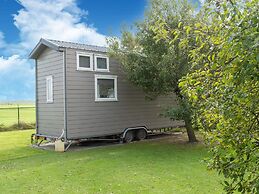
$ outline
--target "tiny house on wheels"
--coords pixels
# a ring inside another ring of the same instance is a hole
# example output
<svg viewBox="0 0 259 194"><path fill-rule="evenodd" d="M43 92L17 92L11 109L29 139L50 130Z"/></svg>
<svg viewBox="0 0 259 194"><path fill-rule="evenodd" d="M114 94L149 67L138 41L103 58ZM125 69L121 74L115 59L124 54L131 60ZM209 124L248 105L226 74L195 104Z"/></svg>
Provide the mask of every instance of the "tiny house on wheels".
<svg viewBox="0 0 259 194"><path fill-rule="evenodd" d="M174 121L160 116L162 109L176 100L174 95L160 97L155 100L146 100L144 91L132 85L128 80L120 64L115 60L109 57L107 51L107 47L94 46L76 43L45 39L42 38L30 54L30 59L35 59L36 83L36 131L35 138L43 137L55 140L61 139L65 142L100 137L116 136L127 142L137 139L145 139L149 130L163 128L172 127L180 125L181 121Z"/></svg>

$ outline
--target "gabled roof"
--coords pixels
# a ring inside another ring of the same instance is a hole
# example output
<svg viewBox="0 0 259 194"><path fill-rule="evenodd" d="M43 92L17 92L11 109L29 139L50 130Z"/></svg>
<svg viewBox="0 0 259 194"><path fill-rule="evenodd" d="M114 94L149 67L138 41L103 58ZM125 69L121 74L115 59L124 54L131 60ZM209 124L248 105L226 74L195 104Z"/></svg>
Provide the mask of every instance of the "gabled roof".
<svg viewBox="0 0 259 194"><path fill-rule="evenodd" d="M35 47L29 55L29 58L34 59L36 59L46 47L48 47L58 51L61 51L65 49L66 48L80 49L83 50L101 52L107 52L108 48L106 47L90 45L78 43L63 41L56 40L46 39L41 38L37 45Z"/></svg>

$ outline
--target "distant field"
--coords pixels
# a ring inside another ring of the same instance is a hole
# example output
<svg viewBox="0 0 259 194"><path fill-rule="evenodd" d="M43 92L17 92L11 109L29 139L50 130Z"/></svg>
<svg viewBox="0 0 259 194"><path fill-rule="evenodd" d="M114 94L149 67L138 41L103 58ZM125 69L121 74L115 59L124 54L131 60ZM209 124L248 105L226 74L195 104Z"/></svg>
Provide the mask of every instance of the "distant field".
<svg viewBox="0 0 259 194"><path fill-rule="evenodd" d="M8 126L19 123L18 122L18 105L16 104L0 104L0 124L2 124L6 126ZM36 118L35 113L35 105L33 104L19 104L20 116L20 122L33 123L35 123Z"/></svg>
<svg viewBox="0 0 259 194"><path fill-rule="evenodd" d="M27 103L29 104L24 103L20 104L12 103L0 103L0 108L10 108L17 107L19 104L19 107L33 107L36 105L33 103Z"/></svg>

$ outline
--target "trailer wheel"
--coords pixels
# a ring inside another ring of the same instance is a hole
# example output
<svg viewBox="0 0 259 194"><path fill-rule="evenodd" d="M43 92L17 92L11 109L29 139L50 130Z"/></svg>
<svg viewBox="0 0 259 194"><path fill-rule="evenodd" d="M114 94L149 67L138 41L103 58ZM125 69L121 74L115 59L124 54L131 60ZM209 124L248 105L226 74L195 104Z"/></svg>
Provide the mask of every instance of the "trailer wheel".
<svg viewBox="0 0 259 194"><path fill-rule="evenodd" d="M138 140L142 140L146 139L147 135L146 131L144 129L140 129L136 131L136 139Z"/></svg>
<svg viewBox="0 0 259 194"><path fill-rule="evenodd" d="M124 140L127 144L128 143L132 142L134 138L134 134L132 130L128 131L127 131L125 135Z"/></svg>

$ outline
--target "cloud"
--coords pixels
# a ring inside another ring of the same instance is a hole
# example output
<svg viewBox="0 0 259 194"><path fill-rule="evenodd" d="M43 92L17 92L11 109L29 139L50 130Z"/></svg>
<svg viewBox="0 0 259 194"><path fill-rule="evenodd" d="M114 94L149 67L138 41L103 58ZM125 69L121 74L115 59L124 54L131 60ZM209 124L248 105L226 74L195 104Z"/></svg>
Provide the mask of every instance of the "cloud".
<svg viewBox="0 0 259 194"><path fill-rule="evenodd" d="M100 45L106 45L106 41L104 35L98 33L95 28L84 23L80 21L83 17L87 16L87 12L85 10L81 10L77 5L75 0L37 0L39 1L31 0L20 0L19 2L24 8L18 11L18 13L14 15L14 24L20 31L21 45L27 50L31 49L38 42L41 37L46 38L63 40L70 41L80 42L89 44Z"/></svg>
<svg viewBox="0 0 259 194"><path fill-rule="evenodd" d="M7 58L1 57L0 58L0 89L1 87L0 94L0 99L4 100L27 99L34 99L34 68L31 67L31 64L28 60L21 57L17 55L14 55Z"/></svg>
<svg viewBox="0 0 259 194"><path fill-rule="evenodd" d="M5 41L4 40L4 36L3 32L0 31L0 49L5 47L6 45Z"/></svg>
<svg viewBox="0 0 259 194"><path fill-rule="evenodd" d="M40 38L46 38L77 42L98 45L106 45L106 37L98 32L94 27L83 22L82 19L87 17L87 11L79 8L77 4L76 0L16 0L23 8L13 15L15 25L19 31L19 35L20 41L15 44L8 44L4 39L4 35L0 30L0 53L7 55L7 57L0 56L0 99L15 99L15 97L21 99L30 99L34 98L34 68L31 61L27 59L30 52L37 43Z"/></svg>
<svg viewBox="0 0 259 194"><path fill-rule="evenodd" d="M12 66L16 66L16 64L20 64L19 65L24 62L25 58L24 60L20 60L18 55L13 55L13 56L6 58L2 57L4 56L0 57L0 72L2 72L6 70L7 69L11 68Z"/></svg>

